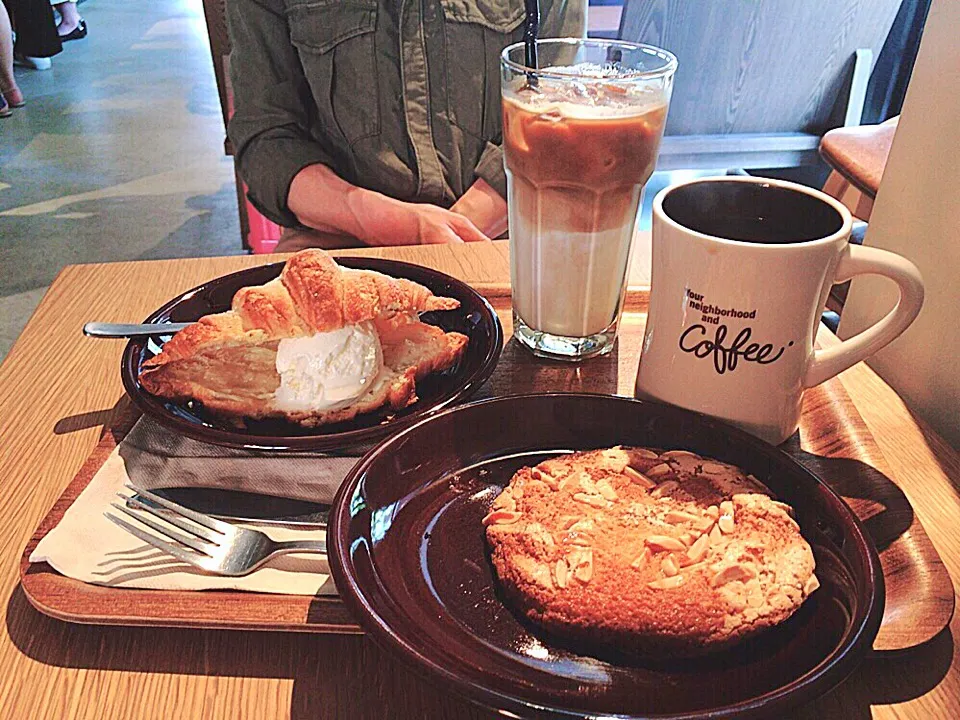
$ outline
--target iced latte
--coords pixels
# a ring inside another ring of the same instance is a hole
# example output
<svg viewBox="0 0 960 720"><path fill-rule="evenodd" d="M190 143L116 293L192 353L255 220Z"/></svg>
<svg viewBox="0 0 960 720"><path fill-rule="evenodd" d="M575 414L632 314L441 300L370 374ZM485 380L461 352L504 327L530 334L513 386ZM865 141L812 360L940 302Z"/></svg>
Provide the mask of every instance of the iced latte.
<svg viewBox="0 0 960 720"><path fill-rule="evenodd" d="M540 41L541 70L534 74L517 72L505 65L503 81L503 144L508 183L509 225L515 332L519 340L539 354L577 359L611 350L616 333L637 212L643 189L655 166L669 99L672 64L668 75L645 73L625 63L631 44L602 41L547 41ZM547 65L551 43L563 43L556 54L570 56L574 64ZM660 55L641 53L639 60L656 65L666 53ZM591 48L604 62L591 61ZM504 53L505 64L512 56L510 47Z"/></svg>

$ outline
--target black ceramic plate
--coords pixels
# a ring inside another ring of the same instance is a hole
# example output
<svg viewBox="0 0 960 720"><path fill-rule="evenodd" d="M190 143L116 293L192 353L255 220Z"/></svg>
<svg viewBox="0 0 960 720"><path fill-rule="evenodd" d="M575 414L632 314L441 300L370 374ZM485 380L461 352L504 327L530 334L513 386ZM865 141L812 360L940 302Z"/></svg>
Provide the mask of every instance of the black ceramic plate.
<svg viewBox="0 0 960 720"><path fill-rule="evenodd" d="M129 342L122 357L121 375L125 389L141 410L172 430L200 441L238 448L279 450L326 451L348 450L374 442L394 431L411 424L428 412L449 406L470 396L493 372L502 350L503 332L495 311L481 295L464 283L437 271L411 264L381 259L337 257L337 263L349 268L375 270L395 277L413 280L431 289L434 293L460 300L458 310L426 313L420 319L448 331L458 331L468 336L469 342L463 358L453 368L432 375L417 383L418 402L400 411L381 411L364 414L348 422L308 429L282 420L250 421L245 428L240 429L192 404L170 402L147 393L138 380L142 363L159 352L167 337L134 339ZM205 315L228 311L233 296L240 287L265 283L279 275L283 262L249 269L218 278L176 297L145 319L145 323L192 322Z"/></svg>
<svg viewBox="0 0 960 720"><path fill-rule="evenodd" d="M783 452L718 421L675 408L610 396L561 394L502 398L467 405L434 415L382 443L353 468L334 501L328 538L331 569L342 597L367 632L427 676L481 704L521 716L578 717L779 717L787 708L817 697L847 677L873 642L882 617L884 586L877 553L854 514L824 483ZM789 621L723 653L684 663L603 660L558 647L523 623L500 600L492 574L480 519L516 469L562 451L611 447L618 444L687 449L739 465L763 480L779 497L794 506L802 531L814 549L821 586Z"/></svg>

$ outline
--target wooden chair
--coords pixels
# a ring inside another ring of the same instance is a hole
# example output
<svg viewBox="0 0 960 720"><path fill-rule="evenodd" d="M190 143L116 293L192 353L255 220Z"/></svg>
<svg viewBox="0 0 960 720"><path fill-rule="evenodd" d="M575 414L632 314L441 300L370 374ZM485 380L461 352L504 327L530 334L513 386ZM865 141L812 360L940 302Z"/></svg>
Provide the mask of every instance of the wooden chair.
<svg viewBox="0 0 960 720"><path fill-rule="evenodd" d="M820 155L832 170L824 186L824 191L846 203L857 218L869 220L900 117L894 117L881 124L837 129L826 132L820 144Z"/></svg>
<svg viewBox="0 0 960 720"><path fill-rule="evenodd" d="M232 113L233 105L229 74L229 58L231 50L231 43L227 28L226 13L226 0L203 0L203 5L214 70L225 128ZM269 253L275 248L280 237L281 228L261 215L246 197L246 188L235 167L235 174L241 230L241 234L245 245L255 253ZM224 137L224 153L233 156L233 149L228 137Z"/></svg>
<svg viewBox="0 0 960 720"><path fill-rule="evenodd" d="M816 164L821 136L834 127L859 125L870 72L902 0L713 0L704 3L681 0L625 0L618 37L664 47L677 55L679 63L658 169L777 168Z"/></svg>
<svg viewBox="0 0 960 720"><path fill-rule="evenodd" d="M862 244L866 231L866 222L870 217L893 141L899 118L895 117L881 124L831 130L823 136L820 146L820 154L833 170L822 188L825 192L843 202L861 222L856 224L850 241ZM835 322L830 328L836 331L851 285L849 281L832 287L827 300L827 309L836 315Z"/></svg>

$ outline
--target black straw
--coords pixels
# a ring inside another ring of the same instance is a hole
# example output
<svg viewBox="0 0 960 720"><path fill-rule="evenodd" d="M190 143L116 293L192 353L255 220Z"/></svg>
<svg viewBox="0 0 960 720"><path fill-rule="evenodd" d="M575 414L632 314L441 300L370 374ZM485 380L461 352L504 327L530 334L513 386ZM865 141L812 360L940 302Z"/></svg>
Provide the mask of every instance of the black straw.
<svg viewBox="0 0 960 720"><path fill-rule="evenodd" d="M524 35L525 49L525 63L527 67L535 70L539 68L537 53L537 41L539 32L540 12L538 0L525 0L526 18ZM529 87L536 89L538 85L538 80L535 73L527 72L527 79Z"/></svg>

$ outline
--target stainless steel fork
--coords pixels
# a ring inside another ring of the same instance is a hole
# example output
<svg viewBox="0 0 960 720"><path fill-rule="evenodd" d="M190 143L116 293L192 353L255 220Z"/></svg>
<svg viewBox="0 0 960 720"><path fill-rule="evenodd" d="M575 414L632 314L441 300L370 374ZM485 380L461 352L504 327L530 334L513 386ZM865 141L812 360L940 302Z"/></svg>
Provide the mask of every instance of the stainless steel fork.
<svg viewBox="0 0 960 720"><path fill-rule="evenodd" d="M238 527L186 508L148 491L127 485L136 496L130 497L117 493L125 504L111 503L112 507L154 531L155 535L109 512L104 513L107 518L146 543L178 559L212 574L231 576L247 575L276 555L295 553L315 553L326 554L326 543L322 540L276 542L260 531ZM140 498L144 498L156 505L148 504Z"/></svg>

